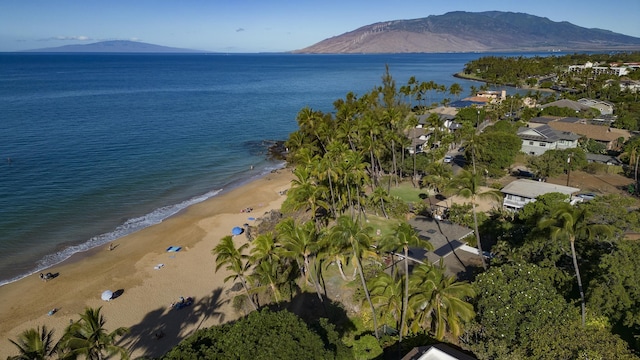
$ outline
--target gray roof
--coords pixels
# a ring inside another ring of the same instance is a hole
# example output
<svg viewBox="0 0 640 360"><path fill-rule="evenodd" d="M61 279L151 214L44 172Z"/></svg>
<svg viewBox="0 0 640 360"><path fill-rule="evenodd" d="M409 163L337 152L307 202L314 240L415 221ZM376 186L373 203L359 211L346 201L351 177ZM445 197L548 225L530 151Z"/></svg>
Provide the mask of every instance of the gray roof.
<svg viewBox="0 0 640 360"><path fill-rule="evenodd" d="M590 109L590 107L580 103L576 101L566 99L562 99L553 102L541 105L540 104L540 108L544 108L552 106L558 107L567 108L577 111Z"/></svg>
<svg viewBox="0 0 640 360"><path fill-rule="evenodd" d="M506 185L501 191L502 193L520 196L534 199L541 195L556 192L564 194L569 196L580 191L580 189L561 185L525 179L518 179Z"/></svg>
<svg viewBox="0 0 640 360"><path fill-rule="evenodd" d="M622 163L619 159L613 156L606 155L602 154L597 154L587 153L586 156L587 161L603 163L608 163L616 165L621 165Z"/></svg>
<svg viewBox="0 0 640 360"><path fill-rule="evenodd" d="M541 117L534 117L529 120L529 122L545 124L547 124L552 121L555 121L556 119L557 118Z"/></svg>
<svg viewBox="0 0 640 360"><path fill-rule="evenodd" d="M544 141L549 142L554 142L560 140L568 140L572 141L580 138L580 136L576 134L570 132L554 130L550 126L546 125L542 125L535 128L521 127L518 130L518 136L523 139L528 140ZM539 135L524 134L524 131L535 130Z"/></svg>

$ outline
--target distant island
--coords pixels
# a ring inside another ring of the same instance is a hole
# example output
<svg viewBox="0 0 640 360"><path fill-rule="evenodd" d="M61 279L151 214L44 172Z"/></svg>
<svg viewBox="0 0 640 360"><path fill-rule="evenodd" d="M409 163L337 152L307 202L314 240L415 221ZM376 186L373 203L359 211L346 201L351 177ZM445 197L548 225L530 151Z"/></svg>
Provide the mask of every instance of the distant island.
<svg viewBox="0 0 640 360"><path fill-rule="evenodd" d="M28 50L25 52L59 53L206 53L206 51L169 47L141 42L121 40L115 40L111 41L105 41L87 44L82 44L68 45L57 47Z"/></svg>

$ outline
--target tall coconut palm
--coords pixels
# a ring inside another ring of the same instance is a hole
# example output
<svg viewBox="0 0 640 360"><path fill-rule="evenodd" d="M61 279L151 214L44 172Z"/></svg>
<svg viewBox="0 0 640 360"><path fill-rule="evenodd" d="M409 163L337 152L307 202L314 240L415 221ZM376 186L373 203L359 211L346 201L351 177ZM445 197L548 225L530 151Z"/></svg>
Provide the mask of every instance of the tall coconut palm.
<svg viewBox="0 0 640 360"><path fill-rule="evenodd" d="M474 229L479 253L482 263L483 268L486 270L487 266L484 257L478 228L477 213L476 207L478 199L490 199L498 202L502 199L502 195L498 190L490 189L483 192L480 187L480 178L477 173L463 170L447 185L447 190L455 194L471 200L473 219L474 217Z"/></svg>
<svg viewBox="0 0 640 360"><path fill-rule="evenodd" d="M294 202L294 209L300 209L304 208L310 210L312 217L316 223L319 208L330 209L325 199L326 188L322 184L318 184L317 180L312 173L311 166L307 167L298 166L293 172L296 177L292 182L292 186L289 192L289 196Z"/></svg>
<svg viewBox="0 0 640 360"><path fill-rule="evenodd" d="M391 315L396 322L395 327L401 329L406 326L400 322L405 318L402 317L403 309L403 281L399 281L396 277L383 272L370 281L369 285L372 302L377 306L381 313L381 317L385 318L385 315ZM400 339L402 339L402 335L400 335Z"/></svg>
<svg viewBox="0 0 640 360"><path fill-rule="evenodd" d="M18 348L20 354L18 355L9 357L10 360L42 360L52 358L57 349L57 344L54 344L53 339L53 330L48 330L46 326L41 327L35 329L31 328L24 331L20 334L16 340L11 340L9 341Z"/></svg>
<svg viewBox="0 0 640 360"><path fill-rule="evenodd" d="M253 273L248 277L256 282L251 286L253 290L259 289L255 284L256 283L259 285L268 286L275 299L276 303L280 303L282 299L280 292L280 282L278 278L278 263L267 261L263 261L256 264L253 270Z"/></svg>
<svg viewBox="0 0 640 360"><path fill-rule="evenodd" d="M375 337L379 339L377 322L375 308L371 299L364 275L362 264L362 260L365 254L371 254L371 238L370 234L373 229L369 226L361 226L360 223L347 216L342 216L337 219L336 225L332 228L329 237L331 241L337 244L341 244L345 247L350 247L352 251L354 260L355 260L365 295L368 302L371 308Z"/></svg>
<svg viewBox="0 0 640 360"><path fill-rule="evenodd" d="M227 270L233 273L223 280L226 282L230 279L240 279L242 285L245 291L246 295L255 311L257 307L251 296L245 275L250 266L250 262L248 260L249 256L244 253L250 244L246 243L236 248L232 236L228 235L221 239L219 244L212 250L212 254L216 257L216 266L215 270L216 272L225 265Z"/></svg>
<svg viewBox="0 0 640 360"><path fill-rule="evenodd" d="M104 327L106 321L100 312L102 307L96 309L92 308L86 308L84 313L80 315L80 320L73 323L68 326L61 342L63 347L69 349L73 357L82 356L90 360L99 360L117 356L121 359L129 359L130 355L128 351L123 347L116 345L116 338L123 335L129 331L126 327L119 328L109 333Z"/></svg>
<svg viewBox="0 0 640 360"><path fill-rule="evenodd" d="M279 281L278 277L280 261L280 253L283 249L277 244L273 233L269 232L258 235L252 242L250 262L255 264L254 272L250 277L262 284L268 283L271 290L275 298L276 302L280 302L281 298L278 285Z"/></svg>
<svg viewBox="0 0 640 360"><path fill-rule="evenodd" d="M408 309L409 289L409 247L419 247L429 251L433 251L433 246L430 242L421 240L415 230L407 222L400 222L395 228L393 234L385 238L382 246L383 250L396 252L401 251L403 252L404 262L404 274L405 279L404 283L405 287L403 300L402 315L399 340L402 341L402 336L407 333L404 328L406 321L406 317Z"/></svg>
<svg viewBox="0 0 640 360"><path fill-rule="evenodd" d="M369 202L373 205L379 205L383 214L385 218L389 218L385 208L385 203L391 202L388 193L381 187L376 187L374 191L369 195Z"/></svg>
<svg viewBox="0 0 640 360"><path fill-rule="evenodd" d="M309 279L311 274L311 281L321 302L323 300L320 288L319 281L314 277L315 273L315 268L312 264L313 257L315 257L321 246L318 240L318 233L314 224L309 222L299 225L291 218L287 218L275 226L278 233L278 238L283 248L281 252L282 256L296 260L300 265L306 283L309 284Z"/></svg>
<svg viewBox="0 0 640 360"><path fill-rule="evenodd" d="M445 276L442 268L438 268L431 265L419 265L414 270L410 278L410 284L412 291L409 306L411 310L412 329L415 333L421 328L430 330L436 339L442 340L448 331L454 336L460 336L463 329L463 323L474 318L475 313L471 304L465 301L469 298L474 297L475 293L472 286L465 282L457 282L454 276Z"/></svg>
<svg viewBox="0 0 640 360"><path fill-rule="evenodd" d="M609 225L597 224L589 224L587 218L587 213L585 209L573 206L563 202L558 205L552 212L550 217L546 217L540 220L537 226L541 229L549 229L552 240L568 240L570 244L571 252L576 279L581 300L582 325L585 326L586 318L586 307L585 300L575 247L576 238L585 239L591 238L598 235L610 236L613 232Z"/></svg>

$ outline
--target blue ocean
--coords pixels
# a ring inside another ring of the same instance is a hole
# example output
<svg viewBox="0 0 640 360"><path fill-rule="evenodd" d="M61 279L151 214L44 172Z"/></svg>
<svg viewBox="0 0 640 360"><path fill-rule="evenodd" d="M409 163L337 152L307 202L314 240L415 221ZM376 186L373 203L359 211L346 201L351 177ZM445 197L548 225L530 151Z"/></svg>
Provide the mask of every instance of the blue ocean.
<svg viewBox="0 0 640 360"><path fill-rule="evenodd" d="M296 115L304 106L331 113L333 102L349 93L364 94L380 84L387 64L399 87L413 75L420 81L431 81L448 86L457 81L468 95L471 85L482 85L452 77L469 61L487 54L311 55L273 54L144 54L59 54L3 53L0 60L0 286L55 265L71 256L159 222L189 206L250 181L285 165L267 158L265 140L284 140L297 128Z"/></svg>

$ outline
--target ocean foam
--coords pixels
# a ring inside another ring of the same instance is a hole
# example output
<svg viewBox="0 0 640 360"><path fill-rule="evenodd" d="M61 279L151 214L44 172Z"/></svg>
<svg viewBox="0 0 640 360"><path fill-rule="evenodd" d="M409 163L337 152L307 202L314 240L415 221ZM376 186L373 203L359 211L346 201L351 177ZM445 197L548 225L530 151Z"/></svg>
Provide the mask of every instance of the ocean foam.
<svg viewBox="0 0 640 360"><path fill-rule="evenodd" d="M217 189L181 202L177 204L165 206L157 209L145 215L128 220L110 232L95 236L83 243L70 246L61 251L45 256L37 262L36 268L28 274L19 275L9 280L0 280L0 286L17 281L31 275L42 271L66 260L76 253L81 253L123 237L143 229L159 223L185 209L192 205L202 202L219 194L224 189Z"/></svg>

